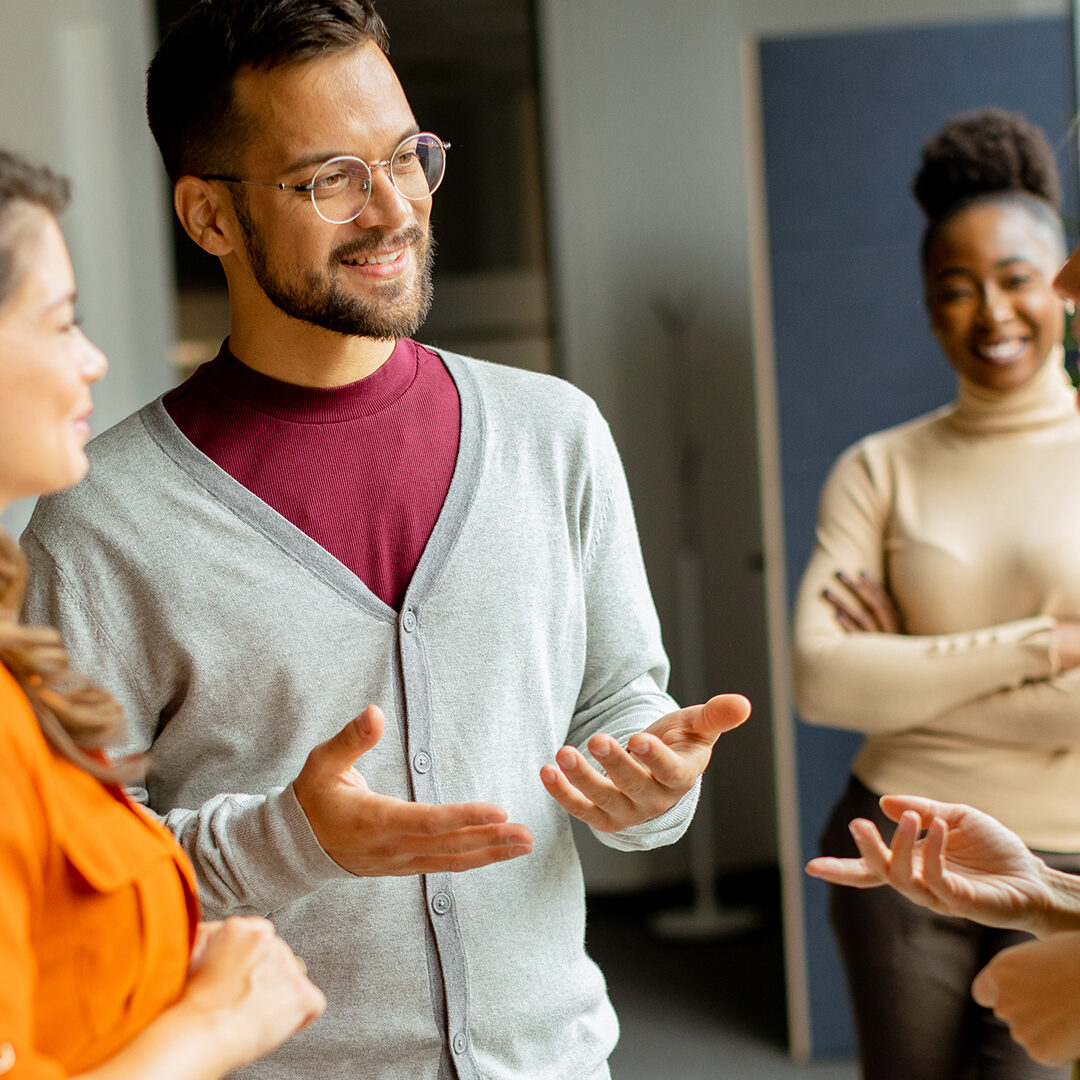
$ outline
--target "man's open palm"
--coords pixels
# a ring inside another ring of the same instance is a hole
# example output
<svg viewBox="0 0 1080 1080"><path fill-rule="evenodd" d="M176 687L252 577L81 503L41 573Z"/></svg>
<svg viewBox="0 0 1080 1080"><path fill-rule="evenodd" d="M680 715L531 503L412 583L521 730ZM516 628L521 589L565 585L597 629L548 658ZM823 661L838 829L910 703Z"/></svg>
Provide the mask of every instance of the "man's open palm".
<svg viewBox="0 0 1080 1080"><path fill-rule="evenodd" d="M575 747L565 745L556 753L556 764L543 766L540 777L549 793L568 812L601 832L615 832L657 817L676 804L693 786L709 762L714 744L721 734L742 724L750 714L750 701L738 694L717 695L703 704L680 709L661 718L644 731L630 736L625 749L611 736L600 732L591 737L586 746L605 771L599 773Z"/></svg>
<svg viewBox="0 0 1080 1080"><path fill-rule="evenodd" d="M337 734L314 748L294 783L294 792L322 848L341 866L357 876L383 876L465 871L530 853L533 834L524 826L508 822L504 810L490 803L432 804L413 802L373 792L355 763L378 742L384 732L385 718L379 706L371 705Z"/></svg>

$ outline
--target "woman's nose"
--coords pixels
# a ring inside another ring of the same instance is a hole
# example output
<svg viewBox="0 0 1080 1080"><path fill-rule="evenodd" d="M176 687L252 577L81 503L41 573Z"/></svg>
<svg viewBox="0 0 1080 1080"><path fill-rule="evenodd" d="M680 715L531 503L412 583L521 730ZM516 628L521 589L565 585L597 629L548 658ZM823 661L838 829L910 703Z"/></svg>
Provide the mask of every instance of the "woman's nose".
<svg viewBox="0 0 1080 1080"><path fill-rule="evenodd" d="M103 351L88 338L83 335L83 376L88 385L97 382L106 374L108 367L108 361Z"/></svg>
<svg viewBox="0 0 1080 1080"><path fill-rule="evenodd" d="M992 287L984 291L980 307L980 315L984 321L993 324L1007 323L1013 316L1013 308L1008 296L1000 290Z"/></svg>

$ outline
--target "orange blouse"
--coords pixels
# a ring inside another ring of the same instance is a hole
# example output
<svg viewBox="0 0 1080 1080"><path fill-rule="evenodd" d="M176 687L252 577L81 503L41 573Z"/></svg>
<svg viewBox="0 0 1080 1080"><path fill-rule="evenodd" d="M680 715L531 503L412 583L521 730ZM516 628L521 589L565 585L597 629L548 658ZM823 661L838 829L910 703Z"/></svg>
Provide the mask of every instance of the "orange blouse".
<svg viewBox="0 0 1080 1080"><path fill-rule="evenodd" d="M100 1065L178 998L184 986L198 914L195 884L189 863L170 833L147 812L128 801L119 788L106 786L53 752L42 734L27 698L7 669L0 664L0 1076L26 1080L56 1080Z"/></svg>

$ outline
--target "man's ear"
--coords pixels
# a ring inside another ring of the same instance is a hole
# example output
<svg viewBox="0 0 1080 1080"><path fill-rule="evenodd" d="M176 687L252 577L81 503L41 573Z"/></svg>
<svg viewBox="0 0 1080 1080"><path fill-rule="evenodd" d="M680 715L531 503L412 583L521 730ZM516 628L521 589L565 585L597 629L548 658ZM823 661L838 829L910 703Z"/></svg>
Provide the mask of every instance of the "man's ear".
<svg viewBox="0 0 1080 1080"><path fill-rule="evenodd" d="M209 182L191 175L184 175L174 185L174 208L184 229L194 242L210 254L221 257L228 255L234 248L233 236L236 225L231 201L223 198L221 189L213 186Z"/></svg>

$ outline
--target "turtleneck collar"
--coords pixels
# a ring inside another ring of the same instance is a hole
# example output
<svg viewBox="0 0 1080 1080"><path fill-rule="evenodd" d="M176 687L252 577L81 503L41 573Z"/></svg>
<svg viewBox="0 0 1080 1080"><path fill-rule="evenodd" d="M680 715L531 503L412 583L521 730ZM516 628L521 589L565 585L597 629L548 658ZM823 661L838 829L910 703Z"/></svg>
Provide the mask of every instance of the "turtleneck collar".
<svg viewBox="0 0 1080 1080"><path fill-rule="evenodd" d="M1063 367L1064 351L1060 345L1053 348L1041 368L1024 384L1014 389L1003 391L987 389L962 376L958 376L958 391L954 408L948 416L950 424L963 432L978 434L1018 432L1043 428L1070 421L1079 421L1076 391Z"/></svg>

